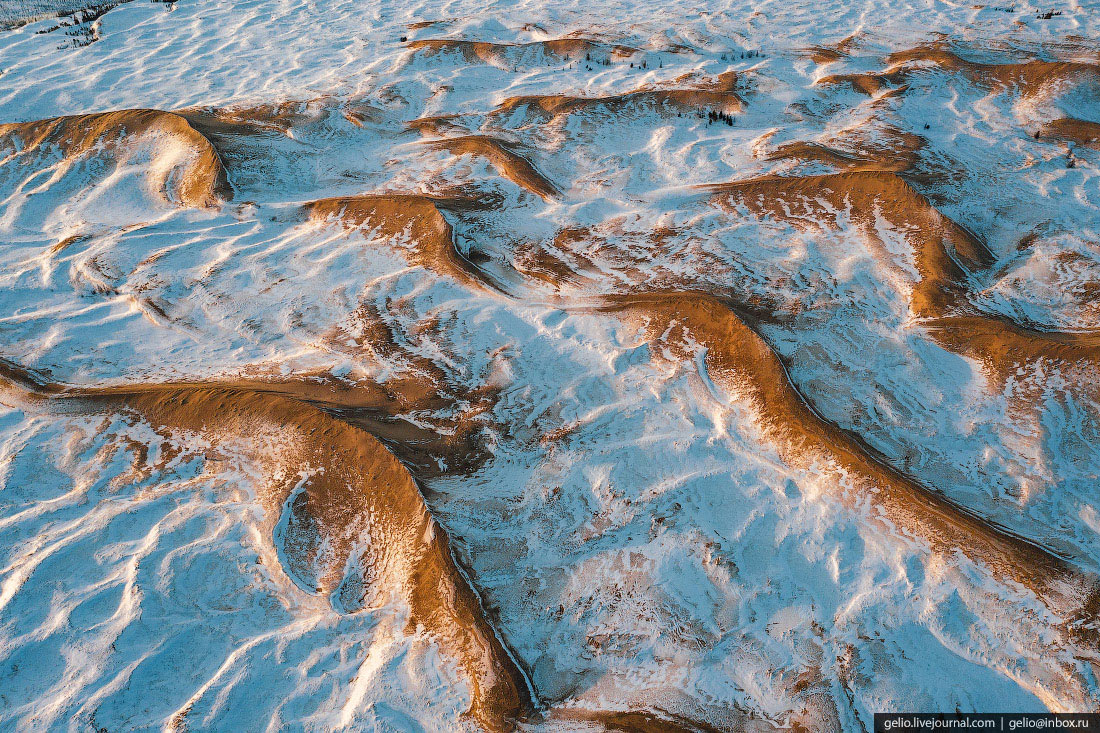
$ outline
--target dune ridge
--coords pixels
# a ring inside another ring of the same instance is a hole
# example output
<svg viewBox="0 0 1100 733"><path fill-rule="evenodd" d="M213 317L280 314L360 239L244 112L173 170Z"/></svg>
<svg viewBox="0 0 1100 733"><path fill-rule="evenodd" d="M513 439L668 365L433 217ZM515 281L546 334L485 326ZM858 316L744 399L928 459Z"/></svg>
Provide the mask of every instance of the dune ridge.
<svg viewBox="0 0 1100 733"><path fill-rule="evenodd" d="M196 129L206 136L234 134L257 134L266 132L287 135L294 127L312 121L316 117L305 110L307 103L292 101L246 106L214 107L197 107L178 110L174 113L184 118Z"/></svg>
<svg viewBox="0 0 1100 733"><path fill-rule="evenodd" d="M633 108L669 109L673 111L719 111L726 114L737 114L744 111L745 103L739 94L731 88L722 88L722 84L708 88L640 89L624 93L588 97L564 94L544 95L522 95L505 98L494 110L493 115L506 115L523 108L549 119L563 118L578 112L590 112L620 113Z"/></svg>
<svg viewBox="0 0 1100 733"><path fill-rule="evenodd" d="M835 220L835 212L847 211L871 241L877 239L874 222L879 215L904 232L914 248L914 263L920 275L910 294L910 307L914 316L921 319L930 336L946 349L978 359L1001 384L1018 365L1043 360L1053 363L1100 365L1100 338L1097 334L1043 330L1016 322L1008 316L983 311L971 303L970 278L993 265L993 255L973 233L944 215L900 176L883 170L857 171L801 177L764 177L706 187L716 205L732 211L739 205L754 214L785 219L804 226Z"/></svg>
<svg viewBox="0 0 1100 733"><path fill-rule="evenodd" d="M455 155L471 155L486 158L500 175L518 186L547 200L560 197L560 190L553 183L537 170L530 160L515 150L512 144L502 139L488 135L467 135L426 141L423 144L434 149L447 151Z"/></svg>
<svg viewBox="0 0 1100 733"><path fill-rule="evenodd" d="M1100 150L1100 123L1070 118L1058 118L1043 125L1038 134L1043 137L1050 137L1065 140L1072 143Z"/></svg>
<svg viewBox="0 0 1100 733"><path fill-rule="evenodd" d="M374 230L381 236L392 239L406 237L411 247L409 254L410 262L478 289L496 291L500 288L479 268L460 253L455 245L453 228L441 212L446 208L468 209L477 205L475 199L395 193L391 194L374 194L320 199L303 204L302 209L309 221L319 223L334 221L349 229Z"/></svg>
<svg viewBox="0 0 1100 733"><path fill-rule="evenodd" d="M876 96L893 87L906 84L915 76L933 69L962 75L974 83L994 90L1014 88L1025 98L1034 97L1055 85L1076 79L1100 80L1100 64L1075 61L1051 61L1036 59L1021 62L985 63L967 60L943 44L931 44L891 53L885 58L889 68L879 72L830 75L817 80L819 85L849 84L855 90L869 96Z"/></svg>
<svg viewBox="0 0 1100 733"><path fill-rule="evenodd" d="M221 201L230 199L232 195L222 158L211 142L179 114L152 109L130 109L119 111L60 117L35 121L0 125L0 148L6 161L21 160L56 146L68 161L75 161L102 151L111 152L127 144L130 138L148 134L169 137L191 149L194 155L175 177L152 181L168 200L187 207L204 208L217 206Z"/></svg>
<svg viewBox="0 0 1100 733"><path fill-rule="evenodd" d="M288 381L272 391L268 385L240 382L224 384L172 383L92 388L66 387L45 382L7 362L0 369L4 401L38 412L68 413L127 412L136 414L157 427L200 434L220 450L242 453L269 477L257 496L265 511L264 534L280 548L287 574L304 590L328 596L337 609L347 612L380 605L393 596L409 605L408 630L423 626L465 673L471 686L471 706L467 714L489 731L512 730L517 719L532 711L533 702L526 678L484 615L481 602L451 554L448 537L430 513L412 475L374 436L311 405L319 389L308 383L302 387L306 399L290 396L296 387Z"/></svg>
<svg viewBox="0 0 1100 733"><path fill-rule="evenodd" d="M1002 580L1030 588L1054 613L1063 614L1074 634L1079 634L1093 653L1098 636L1095 627L1100 591L1097 578L1083 573L1065 559L1028 540L1001 529L893 467L865 442L821 417L791 383L785 366L767 342L724 301L704 292L663 292L609 297L600 310L641 325L651 338L687 364L694 359L695 347L702 348L705 377L753 403L761 430L790 464L820 470L817 459L824 458L837 467L839 499L852 508L868 502L884 520L905 535L921 539L935 553L946 557L961 554L987 567ZM843 489L845 478L855 483L856 492Z"/></svg>
<svg viewBox="0 0 1100 733"><path fill-rule="evenodd" d="M409 41L408 48L414 51L421 51L431 56L446 53L457 53L470 63L484 63L498 65L509 64L533 54L553 57L557 59L576 61L595 56L598 62L627 59L639 53L638 49L623 45L611 44L580 37L564 37L555 39L519 43L496 43L463 39L425 39Z"/></svg>

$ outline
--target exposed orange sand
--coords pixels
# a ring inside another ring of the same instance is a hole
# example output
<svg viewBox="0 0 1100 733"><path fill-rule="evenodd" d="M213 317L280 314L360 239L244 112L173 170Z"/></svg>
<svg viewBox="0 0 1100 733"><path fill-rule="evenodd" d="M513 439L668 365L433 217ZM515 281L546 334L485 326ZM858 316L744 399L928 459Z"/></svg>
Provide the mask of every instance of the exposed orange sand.
<svg viewBox="0 0 1100 733"><path fill-rule="evenodd" d="M472 263L460 254L455 246L453 229L441 212L442 207L468 208L474 204L470 200L410 194L376 194L322 199L307 203L303 208L311 222L335 221L346 227L377 231L380 236L391 239L406 238L411 248L408 256L412 263L480 289L497 289L495 285Z"/></svg>
<svg viewBox="0 0 1100 733"><path fill-rule="evenodd" d="M875 217L879 215L904 232L914 249L914 264L921 276L910 294L910 305L914 315L926 319L929 334L946 349L981 360L1001 384L1018 366L1039 361L1070 365L1100 365L1100 335L1089 333L1064 333L1031 329L1003 317L980 312L968 301L967 273L981 271L993 261L989 251L973 234L941 213L899 176L885 172L862 171L839 174L787 178L771 177L711 186L715 203L734 212L739 205L755 214L785 219L801 225L833 221L836 214L822 204L848 213L871 240L875 239Z"/></svg>
<svg viewBox="0 0 1100 733"><path fill-rule="evenodd" d="M446 532L434 521L410 473L374 436L310 404L318 389L315 384L303 384L303 398L292 396L296 385L286 381L276 393L263 384L158 384L100 388L67 388L44 384L8 363L0 371L4 396L44 412L134 412L157 427L198 433L212 444L213 459L222 445L256 463L268 478L257 497L265 512L263 533L281 546L287 573L301 585L316 582L316 588L304 588L330 597L339 607L350 611L383 603L393 595L409 604L408 629L424 628L458 664L470 682L472 701L468 714L488 731L512 731L516 720L530 712L532 702L525 678L484 616L481 603L452 557ZM286 528L280 539L275 529L282 519Z"/></svg>
<svg viewBox="0 0 1100 733"><path fill-rule="evenodd" d="M822 44L810 46L803 50L803 54L818 64L825 64L840 60L848 57L860 38L861 33L855 33L836 43L831 45Z"/></svg>
<svg viewBox="0 0 1100 733"><path fill-rule="evenodd" d="M556 39L518 44L504 44L458 39L426 39L411 41L408 45L411 50L421 50L431 55L449 52L460 53L467 62L496 64L507 63L509 56L520 55L529 50L535 50L565 60L580 60L591 54L596 54L598 58L625 59L638 53L637 49L621 45L608 45L601 42L583 38L568 37Z"/></svg>
<svg viewBox="0 0 1100 733"><path fill-rule="evenodd" d="M871 239L876 239L876 216L881 216L905 233L914 248L915 264L920 276L911 293L911 309L916 316L941 316L959 301L965 273L956 258L968 267L977 268L987 265L992 259L988 251L970 232L939 212L930 202L896 174L883 171L858 171L845 173L800 177L767 177L716 185L707 188L716 204L732 212L741 205L751 213L789 220L804 225L835 221L838 212L846 211Z"/></svg>
<svg viewBox="0 0 1100 733"><path fill-rule="evenodd" d="M817 85L830 86L850 85L853 90L872 97L876 97L891 91L891 85L901 83L905 75L882 73L856 73L854 74L843 74L829 75L821 78L817 81Z"/></svg>
<svg viewBox="0 0 1100 733"><path fill-rule="evenodd" d="M307 383L295 385L293 395L306 399L356 425L363 427L380 439L423 479L447 473L468 473L477 469L488 457L481 440L481 421L495 404L500 390L486 385L476 388L451 384L446 372L430 359L398 344L392 329L374 304L365 301L357 308L352 320L359 327L353 335L343 328L335 330L329 347L338 350L365 349L371 353L379 364L389 366L390 376L381 384L358 381L353 389L330 380L320 380L315 392L306 393ZM416 425L401 417L411 413L421 415ZM439 324L427 323L423 327L426 331ZM266 388L279 391L278 382ZM428 415L447 415L438 419Z"/></svg>
<svg viewBox="0 0 1100 733"><path fill-rule="evenodd" d="M293 101L247 106L193 108L176 111L179 115L185 118L197 129L206 134L254 134L262 132L277 132L284 135L295 126L311 121L313 117L303 111L304 103Z"/></svg>
<svg viewBox="0 0 1100 733"><path fill-rule="evenodd" d="M819 80L818 84L834 84L849 83L856 90L874 97L890 85L904 84L917 74L929 68L965 75L971 82L993 89L1014 88L1026 97L1034 96L1057 84L1074 79L1089 79L1100 82L1100 65L1091 63L1035 60L1000 64L987 64L966 60L944 45L934 44L892 53L887 57L888 69L882 72L828 76Z"/></svg>
<svg viewBox="0 0 1100 733"><path fill-rule="evenodd" d="M469 132L455 121L458 115L442 115L417 118L404 124L406 128L420 133L425 136L437 136L457 132Z"/></svg>
<svg viewBox="0 0 1100 733"><path fill-rule="evenodd" d="M1070 118L1060 118L1047 123L1042 126L1040 133L1041 137L1053 137L1095 149L1100 149L1100 123L1092 122Z"/></svg>
<svg viewBox="0 0 1100 733"><path fill-rule="evenodd" d="M803 54L808 58L818 64L822 65L840 60L847 57L848 55L837 49L824 46L811 46L803 50Z"/></svg>
<svg viewBox="0 0 1100 733"><path fill-rule="evenodd" d="M132 137L148 134L170 137L194 151L194 158L189 161L180 175L170 180L156 181L166 199L188 207L211 207L231 197L226 172L219 154L212 144L180 115L151 109L131 109L111 112L60 117L32 122L0 124L0 151L19 150L10 154L22 158L56 145L67 159L75 160L103 151L108 153L127 144ZM19 146L12 145L17 138Z"/></svg>
<svg viewBox="0 0 1100 733"><path fill-rule="evenodd" d="M766 157L770 160L794 160L824 163L835 167L844 172L874 171L901 172L908 170L914 164L911 156L901 155L875 157L856 152L847 152L822 144L804 141L797 141L781 145Z"/></svg>
<svg viewBox="0 0 1100 733"><path fill-rule="evenodd" d="M727 114L735 114L744 111L744 102L737 93L731 90L699 89L642 89L629 92L599 97L583 97L568 95L529 95L506 98L495 110L495 114L506 114L522 107L551 118L562 117L578 112L597 112L618 113L633 108L668 109L672 111L720 111Z"/></svg>
<svg viewBox="0 0 1100 733"><path fill-rule="evenodd" d="M937 554L949 558L960 554L987 567L1003 581L1018 583L1030 589L1068 622L1094 621L1099 594L1096 578L1084 575L1060 557L1031 542L1000 529L894 468L863 440L820 417L790 381L785 367L768 344L723 302L705 293L681 292L612 297L602 309L642 326L664 351L687 363L694 359L695 349L702 347L707 377L754 405L759 427L788 463L820 472L822 458L836 467L837 499L852 507L869 504L874 507L873 514L907 536L918 538Z"/></svg>
<svg viewBox="0 0 1100 733"><path fill-rule="evenodd" d="M1041 331L1024 327L1005 318L968 314L949 316L928 321L926 325L931 336L944 347L954 352L967 355L979 360L989 369L992 376L1001 384L1016 371L1017 367L1042 361L1052 365L1100 367L1100 332L1075 332Z"/></svg>
<svg viewBox="0 0 1100 733"><path fill-rule="evenodd" d="M558 188L537 170L529 160L515 150L511 144L502 139L486 135L467 135L465 136L426 141L425 144L436 149L448 151L455 155L472 155L486 158L501 176L511 181L522 188L545 199L553 199L560 195Z"/></svg>

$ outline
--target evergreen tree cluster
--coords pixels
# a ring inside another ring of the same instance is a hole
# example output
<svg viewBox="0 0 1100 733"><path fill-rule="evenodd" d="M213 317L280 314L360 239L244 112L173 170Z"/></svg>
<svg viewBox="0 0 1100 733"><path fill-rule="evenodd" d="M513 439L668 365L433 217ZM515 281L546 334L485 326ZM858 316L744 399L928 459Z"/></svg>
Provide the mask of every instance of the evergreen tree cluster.
<svg viewBox="0 0 1100 733"><path fill-rule="evenodd" d="M719 111L712 110L708 112L708 123L723 122L729 126L733 126L735 121L732 116Z"/></svg>

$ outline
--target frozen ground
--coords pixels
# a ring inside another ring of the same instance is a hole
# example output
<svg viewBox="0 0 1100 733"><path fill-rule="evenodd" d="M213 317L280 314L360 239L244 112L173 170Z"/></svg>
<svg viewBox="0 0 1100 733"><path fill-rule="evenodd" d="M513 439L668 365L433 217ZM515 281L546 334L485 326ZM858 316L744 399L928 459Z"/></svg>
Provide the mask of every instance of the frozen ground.
<svg viewBox="0 0 1100 733"><path fill-rule="evenodd" d="M1097 389L1100 269L1100 144L1089 134L1056 134L1058 119L1100 126L1100 6L1088 3L989 5L943 2L547 3L135 0L101 13L0 0L0 24L29 21L0 33L0 124L138 108L180 112L145 127L122 115L81 145L19 126L0 127L0 354L5 381L0 420L0 729L453 731L493 725L466 713L478 696L466 669L399 598L354 612L300 582L279 532L262 519L266 464L221 434L218 413L185 428L128 407L61 410L21 397L12 364L58 386L335 381L348 390L389 390L380 437L409 467L494 629L533 692L538 711L516 723L525 730L644 730L614 711L641 711L689 730L869 730L876 711L1084 711L1100 707L1094 589L1100 566L1100 404ZM474 426L477 459L422 444L408 426L449 434ZM689 307L706 293L752 330L724 332ZM192 196L210 145L226 177L209 202ZM890 500L893 485L951 499L947 528L925 503ZM782 360L762 389L752 333ZM438 196L328 205L309 202L367 194ZM1049 566L1086 589L1085 596L1046 586ZM671 316L644 296L690 291ZM963 515L979 517L973 542L952 540ZM989 550L1012 533L1043 549ZM491 45L415 48L424 39L463 39ZM782 402L793 393L810 407L801 413Z"/></svg>

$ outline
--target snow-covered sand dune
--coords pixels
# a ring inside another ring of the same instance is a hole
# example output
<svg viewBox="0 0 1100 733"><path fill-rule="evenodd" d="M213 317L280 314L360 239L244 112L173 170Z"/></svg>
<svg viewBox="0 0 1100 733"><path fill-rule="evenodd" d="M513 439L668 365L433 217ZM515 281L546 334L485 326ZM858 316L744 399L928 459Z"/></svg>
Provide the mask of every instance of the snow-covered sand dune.
<svg viewBox="0 0 1100 733"><path fill-rule="evenodd" d="M869 730L874 711L1095 710L1100 704L1100 506L1100 320L1100 8L879 2L682 4L297 2L35 3L0 7L0 596L0 728L142 730L604 731Z"/></svg>

